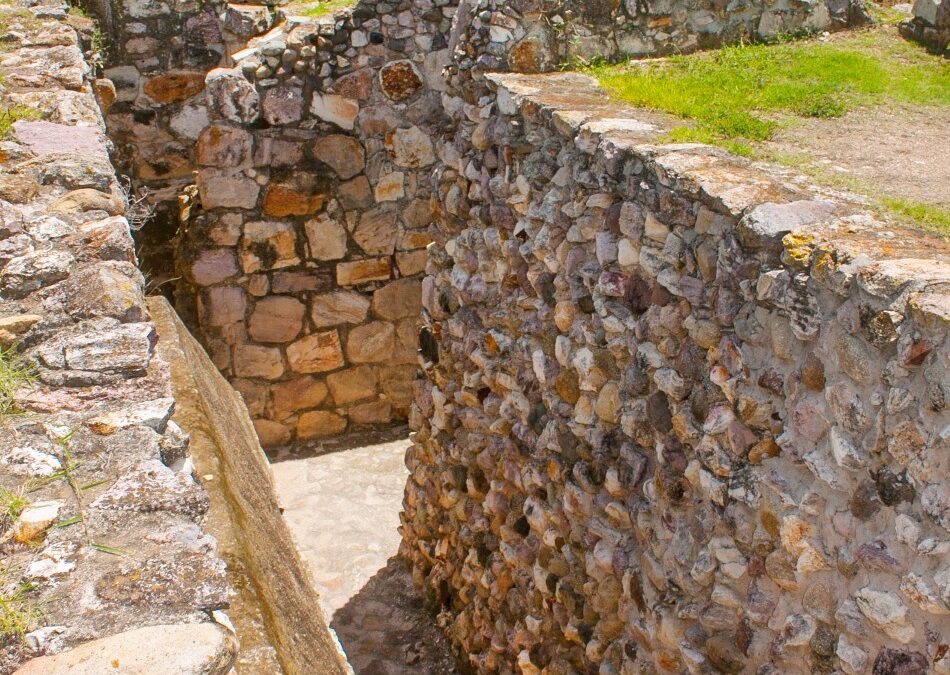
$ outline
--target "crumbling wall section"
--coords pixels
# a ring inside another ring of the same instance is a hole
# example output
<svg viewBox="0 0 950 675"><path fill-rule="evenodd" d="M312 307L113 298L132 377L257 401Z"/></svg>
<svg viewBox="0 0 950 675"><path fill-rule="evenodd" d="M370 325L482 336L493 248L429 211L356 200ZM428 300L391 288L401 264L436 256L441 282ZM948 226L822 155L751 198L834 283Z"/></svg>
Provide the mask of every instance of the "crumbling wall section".
<svg viewBox="0 0 950 675"><path fill-rule="evenodd" d="M320 19L292 18L235 55L235 67L212 70L206 82L211 124L197 140L198 183L183 207L184 228L178 258L186 286L179 299L194 298L192 320L216 364L244 395L264 445L336 435L361 426L385 424L407 417L415 371L420 289L432 217L429 175L436 161L433 138L439 135L444 118L440 102L442 64L450 57L447 42L453 7L420 2L361 2L350 10Z"/></svg>
<svg viewBox="0 0 950 675"><path fill-rule="evenodd" d="M464 662L484 673L791 672L950 673L950 466L947 462L950 259L945 241L893 227L786 171L749 163L707 146L657 144L674 120L616 106L584 76L492 75L478 82L486 94L466 108L467 119L481 121L477 135L461 133L438 155L457 159L438 170L439 228L423 283L425 376L415 390L402 553L413 561L415 579L441 607L439 620Z"/></svg>

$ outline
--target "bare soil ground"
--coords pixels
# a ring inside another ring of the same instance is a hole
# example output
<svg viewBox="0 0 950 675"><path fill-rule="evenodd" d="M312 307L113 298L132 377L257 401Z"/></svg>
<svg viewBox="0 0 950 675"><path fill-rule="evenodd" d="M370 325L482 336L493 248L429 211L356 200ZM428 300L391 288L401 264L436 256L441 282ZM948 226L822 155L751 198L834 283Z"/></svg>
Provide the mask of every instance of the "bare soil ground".
<svg viewBox="0 0 950 675"><path fill-rule="evenodd" d="M767 155L771 154L812 174L820 181L872 195L917 201L950 209L950 108L901 105L888 105L851 111L842 117L826 119L798 118L771 141L761 144Z"/></svg>

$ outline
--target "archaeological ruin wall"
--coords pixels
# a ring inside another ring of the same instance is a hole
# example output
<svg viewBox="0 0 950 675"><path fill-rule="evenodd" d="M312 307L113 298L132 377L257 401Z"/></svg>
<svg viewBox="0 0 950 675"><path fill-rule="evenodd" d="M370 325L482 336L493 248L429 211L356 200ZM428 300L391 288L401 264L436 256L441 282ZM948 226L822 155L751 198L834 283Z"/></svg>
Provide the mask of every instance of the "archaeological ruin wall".
<svg viewBox="0 0 950 675"><path fill-rule="evenodd" d="M198 186L185 207L177 261L189 289L178 297L194 297L193 322L214 360L243 394L265 446L332 436L360 427L407 419L416 360L420 289L432 217L429 175L436 161L433 139L443 118L440 95L451 13L438 7L398 9L387 3L362 3L349 13L324 19L294 19L249 43L231 68L213 70L207 77L210 123L197 142Z"/></svg>
<svg viewBox="0 0 950 675"><path fill-rule="evenodd" d="M479 82L485 94L470 108L450 150L459 159L439 173L440 220L423 285L425 378L416 385L402 549L464 663L479 672L523 673L748 672L950 672L950 486L947 461L947 330L950 275L944 242L895 229L784 170L745 162L713 147L656 143L675 121L613 104L583 75L489 75Z"/></svg>
<svg viewBox="0 0 950 675"><path fill-rule="evenodd" d="M415 370L420 287L433 222L432 174L439 165L451 166L457 158L436 156L438 138L453 134L464 111L458 102L482 95L473 74L492 70L547 71L570 58L681 51L784 31L824 29L846 24L860 13L848 4L707 7L701 11L673 5L606 5L583 3L552 7L542 3L364 2L322 18L288 17L292 11L256 6L135 1L113 8L110 33L115 38L106 73L116 84L116 99L107 118L121 172L131 178L132 192L156 211L137 239L150 286L175 297L177 308L221 369L244 396L263 442L269 446L332 436L407 419Z"/></svg>

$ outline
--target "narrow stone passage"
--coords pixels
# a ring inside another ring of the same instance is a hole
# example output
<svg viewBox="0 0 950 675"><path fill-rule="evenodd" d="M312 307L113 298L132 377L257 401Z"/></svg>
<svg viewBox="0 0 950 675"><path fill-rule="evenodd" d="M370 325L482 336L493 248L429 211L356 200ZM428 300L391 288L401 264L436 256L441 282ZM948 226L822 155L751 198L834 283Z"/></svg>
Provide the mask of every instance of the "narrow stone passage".
<svg viewBox="0 0 950 675"><path fill-rule="evenodd" d="M431 615L427 612L403 562L395 557L400 539L397 529L407 471L403 462L408 440L355 448L313 458L274 463L273 468L279 497L285 509L284 515L305 560L310 565L325 614L338 635L357 675L390 675L405 674L448 675L457 672L447 640L440 634Z"/></svg>

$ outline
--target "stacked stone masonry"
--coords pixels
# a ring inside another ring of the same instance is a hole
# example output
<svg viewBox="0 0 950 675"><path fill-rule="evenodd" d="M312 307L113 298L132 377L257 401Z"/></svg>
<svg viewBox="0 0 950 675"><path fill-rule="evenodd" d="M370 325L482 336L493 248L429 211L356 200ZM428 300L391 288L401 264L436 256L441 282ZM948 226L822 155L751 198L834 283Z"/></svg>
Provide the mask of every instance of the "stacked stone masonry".
<svg viewBox="0 0 950 675"><path fill-rule="evenodd" d="M585 76L473 75L455 80L481 96L459 100L456 135L437 147L439 219L423 285L425 378L416 384L401 552L413 561L415 579L441 608L439 619L464 665L485 673L902 673L950 672L950 491L947 336L950 313L950 254L944 241L897 229L789 172L746 162L711 147L656 143L675 121L610 103Z"/></svg>
<svg viewBox="0 0 950 675"><path fill-rule="evenodd" d="M441 101L453 72L492 69L534 72L549 70L567 58L681 51L775 33L840 27L861 18L860 7L845 3L703 6L579 3L553 8L538 2L458 4L452 0L365 1L321 19L283 16L291 12L250 5L202 5L137 1L125 3L113 22L118 47L105 74L116 82L118 100L108 118L125 172L158 206L158 219L140 235L147 272L157 285L178 278L177 305L228 377L245 396L265 446L323 437L407 418L415 359L419 288L433 221L430 176L437 162L434 143L459 109ZM184 201L180 219L169 211L178 196ZM197 186L186 187L197 171Z"/></svg>
<svg viewBox="0 0 950 675"><path fill-rule="evenodd" d="M112 90L108 82L93 82L71 19L61 4L24 3L1 6L0 89L5 104L29 107L39 118L18 121L0 145L0 349L6 362L15 357L32 365L35 382L21 385L15 396L18 411L0 410L0 487L3 501L0 586L3 599L3 634L0 643L0 673L63 673L83 662L90 672L107 672L120 666L140 672L228 673L238 647L224 612L231 592L214 540L203 528L209 498L192 473L188 438L170 418L176 405L170 389L169 366L155 356L156 332L146 309L143 275L139 272L122 195L108 156L109 145L93 85L107 101Z"/></svg>
<svg viewBox="0 0 950 675"><path fill-rule="evenodd" d="M452 8L424 3L364 3L336 17L289 20L234 54L235 66L211 71L205 82L210 122L197 139L198 187L184 203L178 262L188 287L179 297L195 298L194 321L215 362L245 397L264 446L336 435L360 426L384 424L407 418L415 372L421 284L432 216L429 176L436 159L432 137L442 118L440 94Z"/></svg>

